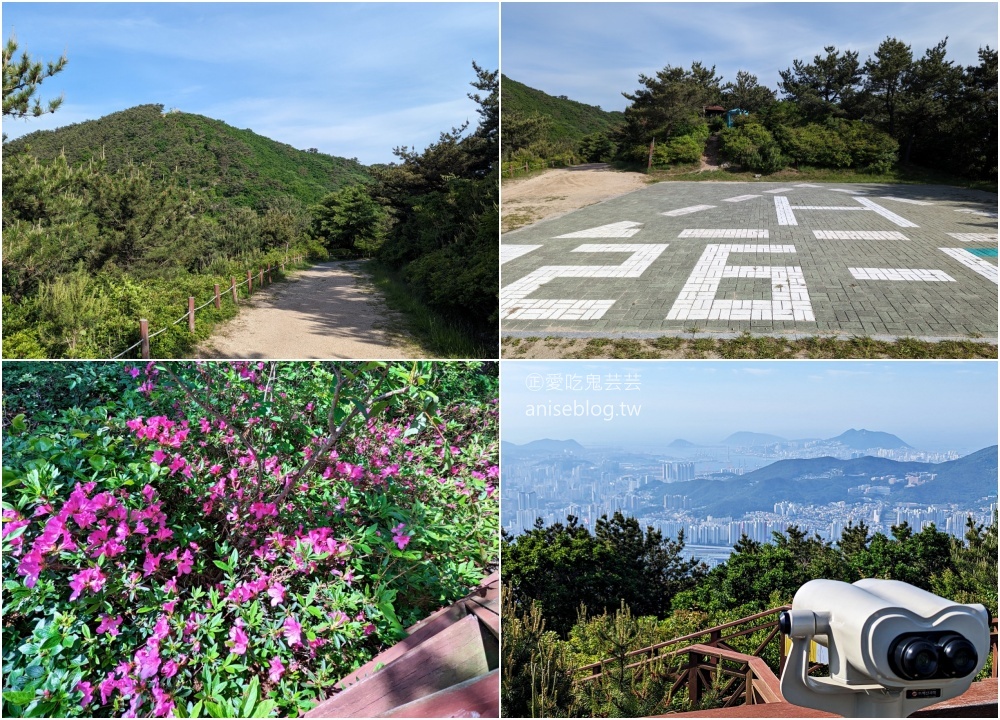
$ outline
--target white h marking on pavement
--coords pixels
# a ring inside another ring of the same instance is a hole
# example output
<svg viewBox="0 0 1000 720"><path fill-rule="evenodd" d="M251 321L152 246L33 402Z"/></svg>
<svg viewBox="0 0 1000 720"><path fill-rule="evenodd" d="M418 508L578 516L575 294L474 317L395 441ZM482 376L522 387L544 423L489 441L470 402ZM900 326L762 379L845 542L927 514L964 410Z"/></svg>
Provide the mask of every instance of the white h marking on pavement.
<svg viewBox="0 0 1000 720"><path fill-rule="evenodd" d="M962 248L938 248L940 250L970 269L995 283L1000 284L998 280L998 267L973 255Z"/></svg>
<svg viewBox="0 0 1000 720"><path fill-rule="evenodd" d="M571 252L605 253L609 252L632 253L622 264L611 266L578 265L570 266L543 266L505 287L500 290L500 302L501 318L516 319L543 319L582 320L599 319L614 304L614 300L537 299L531 300L525 298L548 282L557 278L580 277L603 278L637 278L660 256L668 244L586 244L576 248Z"/></svg>
<svg viewBox="0 0 1000 720"><path fill-rule="evenodd" d="M855 268L848 268L854 278L860 280L916 281L925 282L956 282L953 278L941 270L929 269Z"/></svg>
<svg viewBox="0 0 1000 720"><path fill-rule="evenodd" d="M730 253L796 253L793 245L709 244L704 251L668 314L666 320L792 320L815 321L801 267L753 266L727 266ZM771 300L743 300L715 299L722 278L771 278Z"/></svg>
<svg viewBox="0 0 1000 720"><path fill-rule="evenodd" d="M980 233L946 233L951 237L962 242L991 242L996 243L998 240L998 234Z"/></svg>
<svg viewBox="0 0 1000 720"><path fill-rule="evenodd" d="M783 226L795 226L798 224L790 206L788 198L783 196L775 196L774 200L777 214L778 225Z"/></svg>
<svg viewBox="0 0 1000 720"><path fill-rule="evenodd" d="M516 245L502 244L500 250L500 263L501 265L531 252L543 246L540 245Z"/></svg>
<svg viewBox="0 0 1000 720"><path fill-rule="evenodd" d="M886 209L874 202L866 198L855 197L856 202L861 204L897 225L903 227L919 227L919 226Z"/></svg>
<svg viewBox="0 0 1000 720"><path fill-rule="evenodd" d="M714 208L714 205L696 205L660 213L665 216L675 217L693 213L708 209Z"/></svg>
<svg viewBox="0 0 1000 720"><path fill-rule="evenodd" d="M627 221L620 222L556 236L556 239L575 238L604 238L631 237L637 233L641 228L642 223Z"/></svg>
<svg viewBox="0 0 1000 720"><path fill-rule="evenodd" d="M735 239L768 239L769 231L765 229L683 229L678 236L680 238L712 238Z"/></svg>
<svg viewBox="0 0 1000 720"><path fill-rule="evenodd" d="M896 231L837 231L815 230L813 232L816 238L822 240L900 240L907 241L910 239Z"/></svg>
<svg viewBox="0 0 1000 720"><path fill-rule="evenodd" d="M891 196L881 196L881 199L891 200L904 203L918 205L927 206L932 205L932 203L924 201L910 199Z"/></svg>
<svg viewBox="0 0 1000 720"><path fill-rule="evenodd" d="M723 199L724 202L740 202L760 197L762 195L750 194Z"/></svg>

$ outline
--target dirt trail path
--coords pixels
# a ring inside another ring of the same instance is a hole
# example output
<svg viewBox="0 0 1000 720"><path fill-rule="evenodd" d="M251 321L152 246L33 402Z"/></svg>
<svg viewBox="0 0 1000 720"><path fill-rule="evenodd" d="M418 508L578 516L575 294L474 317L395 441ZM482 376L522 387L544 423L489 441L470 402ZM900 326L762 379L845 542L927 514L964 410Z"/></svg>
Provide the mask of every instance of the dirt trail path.
<svg viewBox="0 0 1000 720"><path fill-rule="evenodd" d="M501 190L501 213L502 231L506 232L544 219L569 212L646 186L646 176L639 173L614 171L604 163L594 163L570 168L550 170L539 175L523 179L503 182Z"/></svg>
<svg viewBox="0 0 1000 720"><path fill-rule="evenodd" d="M249 307L244 306L238 316L222 326L198 348L196 358L334 359L392 359L430 356L415 341L398 329L402 323L400 316L387 309L365 273L363 261L322 263L291 275L286 282L275 284L252 296Z"/></svg>

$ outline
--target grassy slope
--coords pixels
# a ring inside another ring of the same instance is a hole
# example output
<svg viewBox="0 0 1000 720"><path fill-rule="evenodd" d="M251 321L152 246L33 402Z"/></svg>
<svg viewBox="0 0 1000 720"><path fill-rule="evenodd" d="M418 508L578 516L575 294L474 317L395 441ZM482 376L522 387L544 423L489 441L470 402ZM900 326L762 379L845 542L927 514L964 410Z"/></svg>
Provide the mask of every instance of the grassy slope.
<svg viewBox="0 0 1000 720"><path fill-rule="evenodd" d="M39 131L9 142L6 149L17 151L27 148L38 158L49 159L64 151L70 163L105 157L111 170L133 163L147 163L167 171L175 169L195 187L208 188L237 205L256 207L278 195L289 195L304 204L316 203L321 197L345 184L367 178L367 169L355 160L299 150L256 134L248 129L239 129L203 116L179 112L164 114L160 105L143 105L92 120L49 131Z"/></svg>
<svg viewBox="0 0 1000 720"><path fill-rule="evenodd" d="M611 128L623 119L623 113L619 111L604 111L600 107L588 105L564 98L552 96L501 75L501 103L504 111L516 111L528 116L538 114L551 119L551 125L548 134L549 141L566 140L577 140L586 135Z"/></svg>

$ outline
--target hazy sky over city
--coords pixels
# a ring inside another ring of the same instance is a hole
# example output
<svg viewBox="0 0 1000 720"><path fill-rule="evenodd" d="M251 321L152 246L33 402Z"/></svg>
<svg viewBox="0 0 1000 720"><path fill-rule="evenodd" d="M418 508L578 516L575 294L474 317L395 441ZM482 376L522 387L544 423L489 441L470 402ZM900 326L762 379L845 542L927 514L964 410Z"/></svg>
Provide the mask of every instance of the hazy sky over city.
<svg viewBox="0 0 1000 720"><path fill-rule="evenodd" d="M56 60L64 51L70 60L64 71L44 82L39 95L44 100L65 95L61 110L41 118L2 123L5 134L13 138L38 129L49 129L95 118L141 104L159 104L214 118L302 149L314 147L325 153L356 158L366 164L393 161L392 148L403 145L423 149L451 127L479 121L474 102L465 97L475 76L472 61L489 70L498 68L498 8L494 3L3 3L3 37L16 33L20 48L36 59Z"/></svg>
<svg viewBox="0 0 1000 720"><path fill-rule="evenodd" d="M772 361L696 361L654 362L630 361L523 361L503 363L501 390L503 440L520 443L543 438L575 439L584 444L651 450L680 438L699 444L713 444L738 431L769 433L789 439L834 437L851 428L893 433L917 449L973 451L997 443L997 364L989 361ZM545 409L568 405L571 412L595 413L588 417L544 417ZM638 416L622 417L620 403L641 407ZM618 389L609 389L609 377L618 375ZM604 412L612 405L616 416L606 421Z"/></svg>
<svg viewBox="0 0 1000 720"><path fill-rule="evenodd" d="M828 45L859 52L862 64L890 35L910 45L916 57L948 36L948 58L962 65L978 64L977 50L982 46L996 47L998 11L996 2L972 3L509 3L503 4L502 23L503 75L534 88L610 110L623 110L627 102L620 93L637 90L639 73L650 75L668 65L687 67L698 60L730 81L740 69L756 74L760 83L776 90L779 71L791 67L793 59L810 60Z"/></svg>

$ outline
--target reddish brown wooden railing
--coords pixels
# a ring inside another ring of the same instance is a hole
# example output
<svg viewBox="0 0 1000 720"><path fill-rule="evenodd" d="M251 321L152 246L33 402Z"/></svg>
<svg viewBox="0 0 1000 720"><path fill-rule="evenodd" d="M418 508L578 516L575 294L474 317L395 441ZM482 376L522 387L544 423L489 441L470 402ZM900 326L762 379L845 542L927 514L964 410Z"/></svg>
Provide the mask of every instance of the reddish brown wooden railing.
<svg viewBox="0 0 1000 720"><path fill-rule="evenodd" d="M782 606L735 621L626 653L624 669L650 673L673 680L670 689L671 697L686 686L691 705L696 707L709 689L716 689L724 707L755 704L782 702L778 680L785 664L785 638L778 627L778 614L790 606ZM574 682L579 685L595 682L605 675L607 666L613 665L620 670L618 658L611 658L577 668L575 672L579 676ZM761 630L768 630L764 638L749 655L735 650L729 644L733 639L750 635ZM779 669L776 675L760 656L771 642L778 642ZM990 641L993 679L997 677L998 622L995 617L991 623Z"/></svg>

